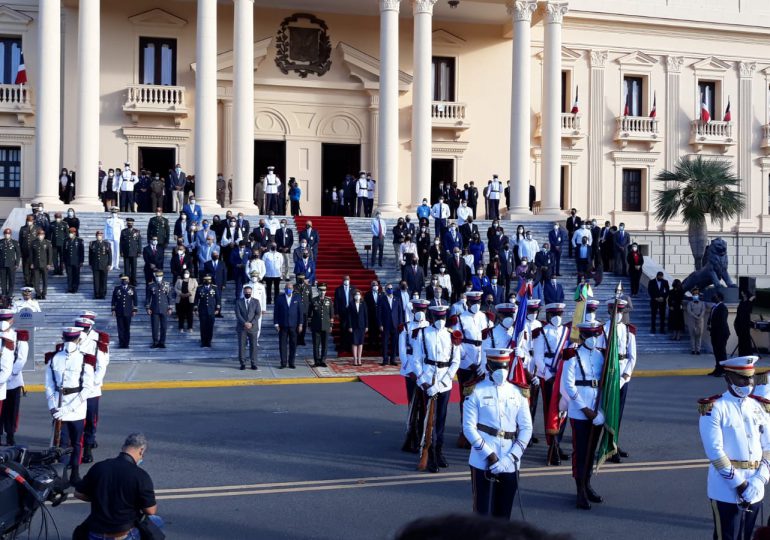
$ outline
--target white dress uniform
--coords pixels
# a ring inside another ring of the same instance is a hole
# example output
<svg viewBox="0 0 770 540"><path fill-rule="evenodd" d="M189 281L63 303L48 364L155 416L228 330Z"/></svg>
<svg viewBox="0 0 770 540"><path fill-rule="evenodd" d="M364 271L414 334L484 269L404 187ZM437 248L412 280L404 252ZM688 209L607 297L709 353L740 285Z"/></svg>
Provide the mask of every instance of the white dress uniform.
<svg viewBox="0 0 770 540"><path fill-rule="evenodd" d="M2 334L2 344L0 344L0 402L5 400L7 392L7 385L12 375L15 361L15 333L11 330Z"/></svg>
<svg viewBox="0 0 770 540"><path fill-rule="evenodd" d="M465 300L459 300L453 304L450 308L449 315L452 316L459 315L463 314L467 310L467 306Z"/></svg>
<svg viewBox="0 0 770 540"><path fill-rule="evenodd" d="M125 223L123 219L115 215L113 215L106 219L104 229L104 239L111 244L110 245L113 256L113 269L120 270L120 257L117 255L120 254L119 243L122 230L125 228Z"/></svg>
<svg viewBox="0 0 770 540"><path fill-rule="evenodd" d="M281 181L279 177L272 172L269 172L265 177L265 194L277 194Z"/></svg>
<svg viewBox="0 0 770 540"><path fill-rule="evenodd" d="M512 348L516 345L513 343L515 326L511 326L508 330L500 324L494 326L494 327L482 344L481 361L481 369L486 371L486 350L490 348Z"/></svg>
<svg viewBox="0 0 770 540"><path fill-rule="evenodd" d="M258 279L262 279L264 277L266 270L264 261L260 258L256 258L258 259L249 260L245 268L245 272L247 277L249 277L253 271L258 272Z"/></svg>
<svg viewBox="0 0 770 540"><path fill-rule="evenodd" d="M539 336L542 331L542 323L536 319L532 321L528 319L518 339L517 346L520 350L517 354L520 352L524 367L529 373L534 373L535 369L534 354L535 343L540 339Z"/></svg>
<svg viewBox="0 0 770 540"><path fill-rule="evenodd" d="M413 320L405 325L404 329L399 333L399 357L401 361L400 375L404 377L409 377L412 373L418 379L421 374L421 365L418 361L418 348L422 346L422 335L424 331L429 325L426 320L420 321ZM415 335L415 330L418 330Z"/></svg>
<svg viewBox="0 0 770 540"><path fill-rule="evenodd" d="M629 382L634 370L637 358L635 329L632 332L628 325L624 323L617 323L617 337L618 343L620 382L621 388ZM607 321L604 325L604 334L599 338L597 346L601 348L606 348L611 325L611 321Z"/></svg>
<svg viewBox="0 0 770 540"><path fill-rule="evenodd" d="M0 333L0 337L4 340L9 340L14 343L13 358L12 367L10 377L6 380L5 387L0 393L4 400L6 390L13 390L24 386L23 371L28 359L29 344L28 343L28 333L24 332L26 339L22 339L17 331L10 329L8 331ZM3 356L7 356L5 345L3 348ZM5 371L1 367L0 372ZM3 372L0 379L4 376Z"/></svg>
<svg viewBox="0 0 770 540"><path fill-rule="evenodd" d="M488 198L491 200L500 200L500 194L502 190L502 183L496 178L494 178L489 185L489 193Z"/></svg>
<svg viewBox="0 0 770 540"><path fill-rule="evenodd" d="M536 376L548 381L555 376L558 368L558 360L561 349L568 340L570 329L564 325L554 326L550 323L542 326L542 339L536 339L534 343L534 364Z"/></svg>
<svg viewBox="0 0 770 540"><path fill-rule="evenodd" d="M492 324L485 313L479 310L475 314L469 310L460 315L458 322L455 328L463 333L464 342L462 344L460 368L468 370L473 369L480 370L482 365L482 344L483 340L482 331L492 327ZM465 341L470 341L476 343L469 343Z"/></svg>
<svg viewBox="0 0 770 540"><path fill-rule="evenodd" d="M67 352L66 349L54 354L46 368L45 383L47 404L49 409L58 409L64 413L61 420L65 422L84 420L86 415L86 399L91 396L94 385L94 366L85 361L83 353L76 349L72 352ZM62 397L61 406L59 406L59 394L62 389L64 390Z"/></svg>
<svg viewBox="0 0 770 540"><path fill-rule="evenodd" d="M418 385L430 385L426 392L430 395L451 391L453 378L460 366L460 348L452 344L451 331L447 328L440 330L431 325L425 329L415 351L415 360L416 368L419 372ZM438 362L440 365L432 365Z"/></svg>
<svg viewBox="0 0 770 540"><path fill-rule="evenodd" d="M13 302L12 308L15 313L19 313L23 309L29 309L33 312L40 312L42 311L38 301L32 298L28 300L20 299Z"/></svg>
<svg viewBox="0 0 770 540"><path fill-rule="evenodd" d="M360 176L357 181L356 186L356 191L357 197L362 198L368 198L368 182L365 176Z"/></svg>
<svg viewBox="0 0 770 540"><path fill-rule="evenodd" d="M94 382L92 392L88 397L100 397L102 394L102 388L104 380L110 360L110 356L108 344L103 343L99 345L101 332L92 328L86 333L84 332L79 345L79 349L84 355L89 354L96 357L96 364L94 368ZM109 342L109 336L107 336L105 341Z"/></svg>
<svg viewBox="0 0 770 540"><path fill-rule="evenodd" d="M595 405L598 392L598 386L602 373L604 358L604 352L598 348L590 349L584 346L580 346L573 357L565 360L562 377L562 394L567 396L569 400L568 413L569 418L580 420L588 420L582 409L586 407L593 409Z"/></svg>

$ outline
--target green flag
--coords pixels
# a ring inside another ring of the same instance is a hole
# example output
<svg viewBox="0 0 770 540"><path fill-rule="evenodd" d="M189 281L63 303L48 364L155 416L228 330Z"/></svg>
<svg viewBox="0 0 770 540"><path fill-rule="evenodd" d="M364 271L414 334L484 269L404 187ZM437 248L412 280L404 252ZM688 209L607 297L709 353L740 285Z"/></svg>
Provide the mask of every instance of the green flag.
<svg viewBox="0 0 770 540"><path fill-rule="evenodd" d="M616 454L618 450L620 405L620 381L616 315L618 307L614 307L612 315L612 320L609 334L600 390L600 409L604 412L605 422L600 440L597 447L596 464L597 469L609 458Z"/></svg>

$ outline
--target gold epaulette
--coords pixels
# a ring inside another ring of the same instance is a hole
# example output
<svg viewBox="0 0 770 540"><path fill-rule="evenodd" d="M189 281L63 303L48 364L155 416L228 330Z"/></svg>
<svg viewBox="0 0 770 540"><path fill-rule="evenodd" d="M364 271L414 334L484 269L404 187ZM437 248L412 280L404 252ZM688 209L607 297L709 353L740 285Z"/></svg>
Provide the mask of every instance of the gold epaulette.
<svg viewBox="0 0 770 540"><path fill-rule="evenodd" d="M698 401L698 410L700 415L707 415L711 413L715 401L723 396L719 394L707 398L703 398Z"/></svg>
<svg viewBox="0 0 770 540"><path fill-rule="evenodd" d="M750 397L757 401L763 408L765 412L766 412L770 413L770 400L766 399L762 397L751 394Z"/></svg>

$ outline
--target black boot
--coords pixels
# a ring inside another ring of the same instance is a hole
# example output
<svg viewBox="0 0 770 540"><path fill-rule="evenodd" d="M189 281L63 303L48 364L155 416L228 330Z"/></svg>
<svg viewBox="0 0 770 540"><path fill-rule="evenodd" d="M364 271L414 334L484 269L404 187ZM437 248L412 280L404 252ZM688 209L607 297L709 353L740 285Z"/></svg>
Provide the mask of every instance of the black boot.
<svg viewBox="0 0 770 540"><path fill-rule="evenodd" d="M436 450L436 461L440 468L448 468L448 463L444 455L443 456L442 447L437 445Z"/></svg>
<svg viewBox="0 0 770 540"><path fill-rule="evenodd" d="M566 460L570 459L571 455L567 452L563 451L557 444L557 448L558 454L561 460Z"/></svg>
<svg viewBox="0 0 770 540"><path fill-rule="evenodd" d="M561 466L561 459L559 453L557 444L554 443L549 446L548 454L547 465L557 466Z"/></svg>
<svg viewBox="0 0 770 540"><path fill-rule="evenodd" d="M612 463L616 463L617 464L622 463L621 456L618 454L620 453L616 453L610 457L607 461Z"/></svg>
<svg viewBox="0 0 770 540"><path fill-rule="evenodd" d="M429 450L429 453L427 466L427 470L432 473L439 473L439 467L436 458L436 454L435 447L432 446Z"/></svg>
<svg viewBox="0 0 770 540"><path fill-rule="evenodd" d="M629 454L622 449L618 447L618 455L622 458L628 458L629 456Z"/></svg>
<svg viewBox="0 0 770 540"><path fill-rule="evenodd" d="M588 500L593 503L602 503L603 499L592 487L590 481L590 476L585 482L585 489Z"/></svg>
<svg viewBox="0 0 770 540"><path fill-rule="evenodd" d="M575 480L577 490L577 494L576 507L579 509L590 510L592 506L587 497L585 486L583 481L579 479Z"/></svg>
<svg viewBox="0 0 770 540"><path fill-rule="evenodd" d="M83 454L82 463L93 463L92 446L88 444L87 444L84 447Z"/></svg>
<svg viewBox="0 0 770 540"><path fill-rule="evenodd" d="M72 466L70 469L70 474L68 482L68 486L72 487L81 480L79 472L79 466Z"/></svg>

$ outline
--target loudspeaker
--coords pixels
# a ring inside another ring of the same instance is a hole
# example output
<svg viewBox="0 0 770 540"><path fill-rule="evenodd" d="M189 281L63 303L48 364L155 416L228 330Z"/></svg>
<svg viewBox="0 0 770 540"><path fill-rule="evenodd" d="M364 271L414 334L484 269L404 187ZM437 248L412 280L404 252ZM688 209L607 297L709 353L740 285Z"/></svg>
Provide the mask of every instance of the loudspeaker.
<svg viewBox="0 0 770 540"><path fill-rule="evenodd" d="M739 279L739 292L746 292L749 297L756 295L756 278L748 276L740 276Z"/></svg>

